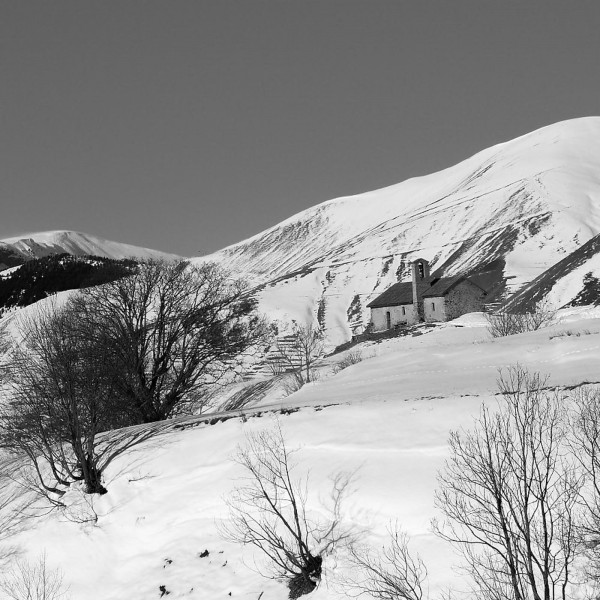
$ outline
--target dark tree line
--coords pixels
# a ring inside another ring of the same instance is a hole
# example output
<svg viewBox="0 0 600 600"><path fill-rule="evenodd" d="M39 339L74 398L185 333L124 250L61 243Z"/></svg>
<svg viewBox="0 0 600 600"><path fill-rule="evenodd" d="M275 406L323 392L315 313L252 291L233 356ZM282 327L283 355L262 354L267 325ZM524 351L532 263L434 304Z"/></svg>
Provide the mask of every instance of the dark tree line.
<svg viewBox="0 0 600 600"><path fill-rule="evenodd" d="M117 260L94 256L78 257L63 253L30 260L21 265L19 269L4 278L0 276L0 308L9 308L17 306L27 306L58 292L73 289L79 289L102 284L121 278L132 273L138 263L132 260Z"/></svg>

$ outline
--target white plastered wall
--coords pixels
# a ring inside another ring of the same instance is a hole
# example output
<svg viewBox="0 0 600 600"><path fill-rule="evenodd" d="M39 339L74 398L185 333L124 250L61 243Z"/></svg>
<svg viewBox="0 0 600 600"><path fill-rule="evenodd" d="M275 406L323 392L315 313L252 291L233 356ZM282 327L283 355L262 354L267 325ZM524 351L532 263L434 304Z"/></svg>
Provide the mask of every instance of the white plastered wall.
<svg viewBox="0 0 600 600"><path fill-rule="evenodd" d="M391 327L404 324L414 324L416 321L416 317L413 305L409 303L409 305L375 308L371 308L371 321L373 324L373 331L383 331L388 329L387 316L388 311L390 313Z"/></svg>

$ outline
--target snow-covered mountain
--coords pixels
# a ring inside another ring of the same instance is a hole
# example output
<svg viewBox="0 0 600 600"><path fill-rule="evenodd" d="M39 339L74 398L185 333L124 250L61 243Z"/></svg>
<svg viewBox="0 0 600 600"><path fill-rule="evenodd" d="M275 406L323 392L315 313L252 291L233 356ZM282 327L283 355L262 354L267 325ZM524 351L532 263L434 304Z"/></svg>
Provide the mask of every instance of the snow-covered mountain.
<svg viewBox="0 0 600 600"><path fill-rule="evenodd" d="M516 292L600 234L600 117L588 117L557 123L485 150L451 168L371 192L331 200L297 214L259 234L199 260L216 260L263 287L260 296L262 308L276 318L304 320L319 316L334 344L349 338L351 325L367 325L369 317L365 304L399 278L408 278L408 262L418 256L428 259L439 274L450 275L494 267L502 271L511 293ZM580 292L586 272L600 273L600 261L594 261L595 250L574 262L565 261L566 271L553 274L553 285L544 292L558 307L567 304ZM568 285L561 285L562 278L570 274ZM576 262L577 274L570 273Z"/></svg>
<svg viewBox="0 0 600 600"><path fill-rule="evenodd" d="M428 259L438 276L490 270L507 283L506 295L520 293L515 302L523 307L547 297L557 308L571 303L582 291L587 276L600 277L600 244L592 240L600 233L600 116L561 122L485 150L448 169L371 192L330 200L297 214L259 234L196 261L215 260L258 286L262 311L281 322L317 320L325 327L330 345L341 343L369 323L368 302L398 279L409 278L408 262L419 256ZM98 255L113 258L174 258L168 254L69 231L51 231L0 240L0 265L11 266L30 258L65 252L76 255Z"/></svg>
<svg viewBox="0 0 600 600"><path fill-rule="evenodd" d="M449 458L448 432L470 428L482 405L496 406L498 370L518 361L531 372L548 374L548 387L566 391L598 380L597 358L600 341L600 308L566 308L547 329L491 340L483 314L471 314L423 333L359 346L364 360L338 372L343 355L330 356L318 366L321 377L286 398L274 387L256 407L230 418L190 417L157 425L156 435L119 456L102 475L109 493L99 496L84 495L76 483L63 496L64 508L38 514L24 510L1 547L35 564L46 555L50 574L63 572L73 600L143 600L155 598L278 600L289 595L285 583L260 577L261 552L223 538L221 525L228 519L224 498L240 485L244 472L233 458L246 433L281 426L296 459L295 476L311 475L306 497L309 516L323 514L333 474L348 472L357 474L341 515L342 525L357 528L361 541L379 549L386 543L386 527L395 522L410 536L411 551L418 551L429 571L428 589L433 598L450 589L468 600L468 581L455 565L461 561L450 545L432 532L430 519L441 516L434 500L438 472ZM417 255L433 260L433 267L446 274L492 267L503 272L515 294L513 302L523 304L547 297L556 304L568 304L579 292L587 273L600 274L600 118L563 122L485 151L448 170L367 194L331 201L304 212L265 232L210 256L243 274L259 286L262 308L275 317L304 319L320 315L331 339L345 339L351 322L365 316L367 301L405 272L407 262ZM7 252L78 252L120 257L142 249L66 232L30 235L31 241L8 240ZM342 583L352 568L341 549L325 559L322 583L308 600L340 600L349 597ZM4 481L5 498L25 492L15 481ZM586 590L575 583L568 597L584 597ZM40 302L62 302L69 292ZM18 309L31 315L40 305Z"/></svg>
<svg viewBox="0 0 600 600"><path fill-rule="evenodd" d="M68 253L77 256L93 255L116 259L130 258L145 259L169 259L177 258L175 255L122 243L107 240L84 233L69 231L49 231L45 232L32 233L0 240L0 263L4 262L1 255L21 259L39 258L52 254ZM11 262L10 258L3 264L11 265L6 263Z"/></svg>

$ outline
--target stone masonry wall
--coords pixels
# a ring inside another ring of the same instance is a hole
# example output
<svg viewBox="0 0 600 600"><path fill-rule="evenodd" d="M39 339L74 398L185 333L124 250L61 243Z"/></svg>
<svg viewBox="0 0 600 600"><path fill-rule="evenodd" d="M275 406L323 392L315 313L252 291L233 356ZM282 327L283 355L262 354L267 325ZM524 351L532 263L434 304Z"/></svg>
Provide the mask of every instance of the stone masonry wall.
<svg viewBox="0 0 600 600"><path fill-rule="evenodd" d="M484 294L481 289L467 281L463 281L453 288L445 298L445 302L446 320L451 320L469 312L475 312L483 310Z"/></svg>

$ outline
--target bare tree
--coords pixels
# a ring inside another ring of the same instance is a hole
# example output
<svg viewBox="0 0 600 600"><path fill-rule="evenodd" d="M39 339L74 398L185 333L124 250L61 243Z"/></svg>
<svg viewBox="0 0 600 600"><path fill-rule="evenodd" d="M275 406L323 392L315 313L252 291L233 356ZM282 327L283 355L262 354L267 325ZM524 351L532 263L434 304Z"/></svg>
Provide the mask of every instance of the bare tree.
<svg viewBox="0 0 600 600"><path fill-rule="evenodd" d="M578 390L574 395L574 401L575 407L571 430L571 437L574 453L586 477L586 486L581 495L581 500L585 508L585 519L581 522L580 533L588 560L588 574L598 587L600 583L600 389L596 387L585 387Z"/></svg>
<svg viewBox="0 0 600 600"><path fill-rule="evenodd" d="M222 528L225 537L237 543L252 546L260 551L266 559L266 566L258 570L264 576L286 581L291 599L314 591L321 577L324 557L335 549L337 545L350 538L350 532L342 527L341 516L342 502L347 492L351 477L345 474L338 474L333 478L327 517L313 517L307 509L308 478L298 479L293 476L292 452L287 448L280 426L273 430L267 430L249 435L245 446L238 449L237 461L245 471L243 483L235 489L226 501L229 508L229 519Z"/></svg>
<svg viewBox="0 0 600 600"><path fill-rule="evenodd" d="M312 324L304 325L294 324L293 332L277 343L277 358L272 365L277 374L288 373L289 382L286 390L290 393L298 390L306 384L314 380L315 376L315 363L323 355L324 339L322 330Z"/></svg>
<svg viewBox="0 0 600 600"><path fill-rule="evenodd" d="M19 559L0 580L0 588L6 595L7 600L66 600L68 596L68 590L64 584L64 576L60 570L53 570L48 567L45 554L41 554L37 562L30 562Z"/></svg>
<svg viewBox="0 0 600 600"><path fill-rule="evenodd" d="M39 307L33 315L22 317L17 322L18 335L12 341L6 359L5 371L7 400L0 408L0 447L14 456L28 459L29 468L21 467L22 483L29 487L35 480L39 490L50 499L64 495L64 488L77 481L83 481L86 493L106 493L102 478L103 471L110 462L132 444L140 441L140 435L129 436L118 444L108 442L100 443L100 433L127 424L127 416L119 402L109 366L114 359L108 345L97 344L97 337L83 335L80 328L86 317L77 303L70 302L60 308L54 305Z"/></svg>
<svg viewBox="0 0 600 600"><path fill-rule="evenodd" d="M473 431L453 431L450 438L450 458L440 476L436 502L447 520L433 525L441 537L459 545L479 595L483 598L497 600L552 600L569 598L569 585L572 579L572 566L578 550L577 527L579 493L582 483L565 443L567 431L564 404L559 394L543 391L544 381L536 374L530 374L517 365L500 374L499 386L503 399L495 413L484 407Z"/></svg>
<svg viewBox="0 0 600 600"><path fill-rule="evenodd" d="M112 382L123 405L128 408L131 422L151 422L165 419L186 409L202 406L209 390L229 376L240 366L243 354L263 340L266 330L264 321L255 314L255 303L243 282L231 278L226 271L214 264L195 266L181 262L149 262L141 265L135 274L107 284L83 290L76 299L87 317L84 323L90 337L95 337L98 345L106 345L111 356Z"/></svg>
<svg viewBox="0 0 600 600"><path fill-rule="evenodd" d="M427 576L427 571L424 564L418 555L411 554L408 545L408 536L395 524L388 525L388 543L382 547L380 551L376 551L372 548L353 544L349 546L351 573L344 581L344 586L349 596L354 597L366 596L379 600L422 600L424 593L423 587Z"/></svg>

